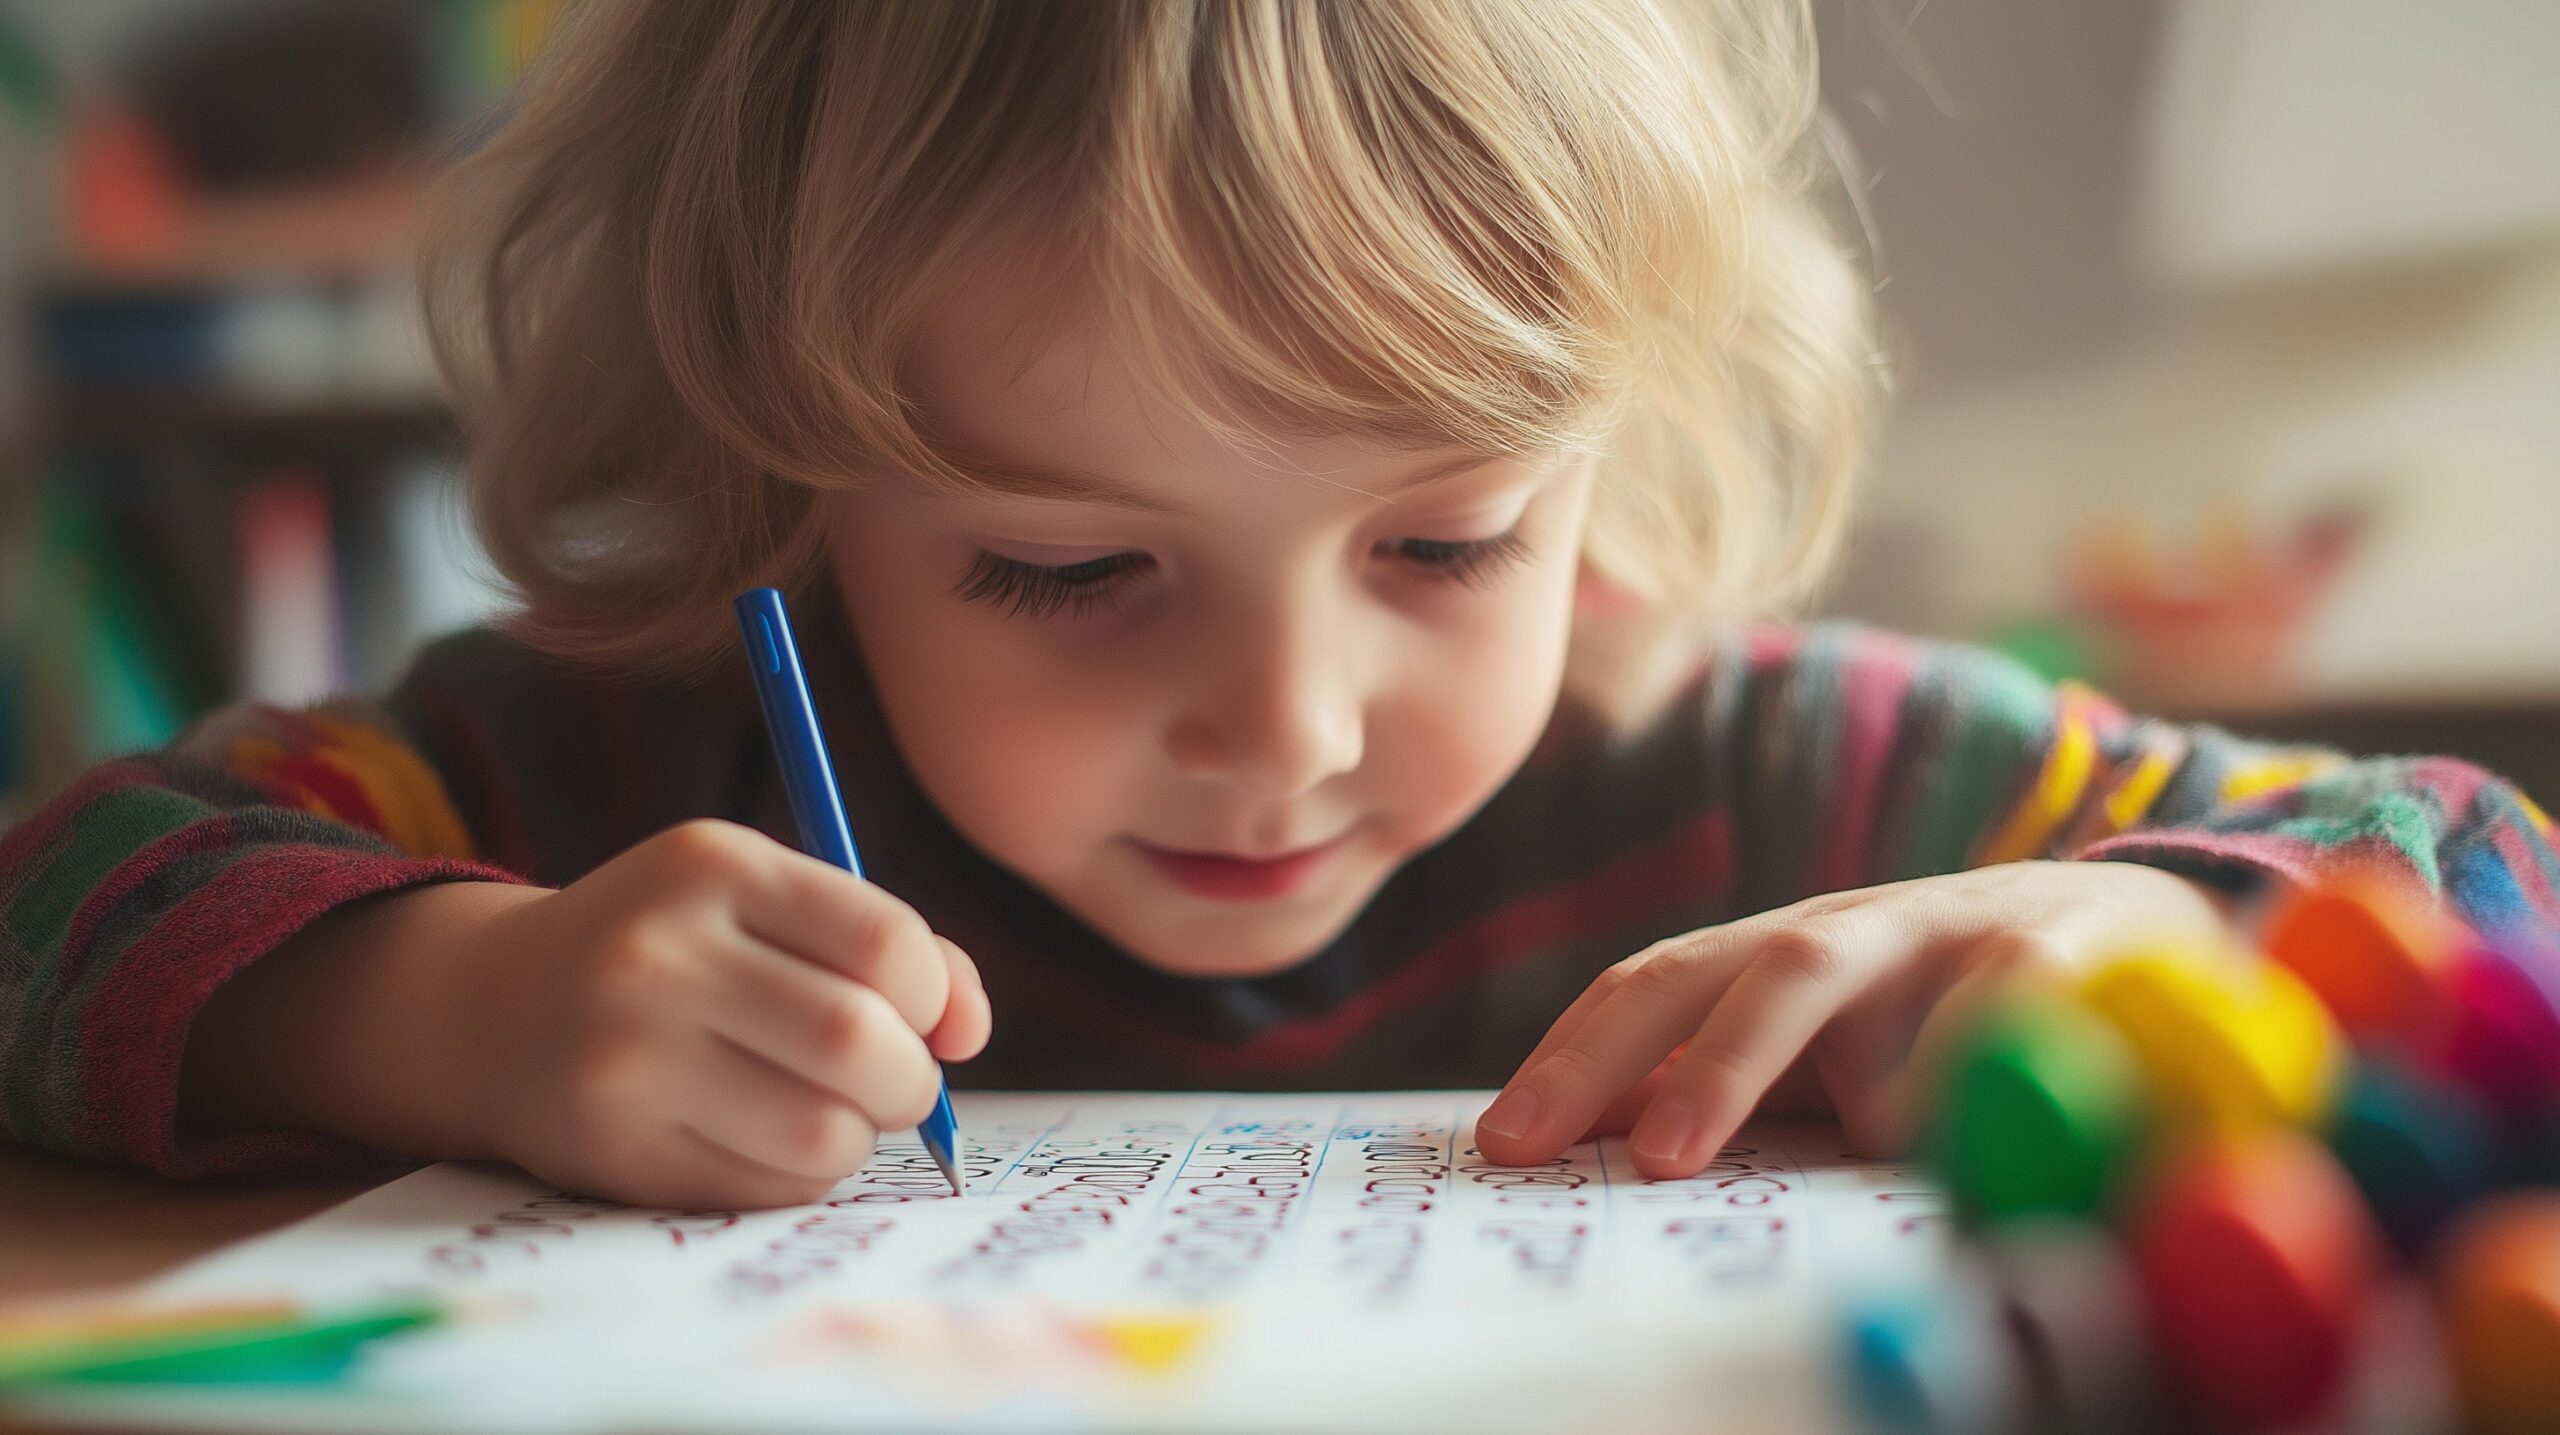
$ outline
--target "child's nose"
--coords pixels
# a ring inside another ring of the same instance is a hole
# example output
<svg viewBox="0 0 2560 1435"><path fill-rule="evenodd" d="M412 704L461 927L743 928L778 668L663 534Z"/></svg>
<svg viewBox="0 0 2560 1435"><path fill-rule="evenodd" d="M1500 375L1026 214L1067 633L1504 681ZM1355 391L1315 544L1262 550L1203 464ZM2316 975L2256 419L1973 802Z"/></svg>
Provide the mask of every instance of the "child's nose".
<svg viewBox="0 0 2560 1435"><path fill-rule="evenodd" d="M1232 641L1185 678L1193 689L1167 738L1174 763L1187 776L1229 782L1272 800L1296 797L1361 764L1365 740L1362 683L1340 634L1328 635L1322 622L1305 619L1271 625L1247 641Z"/></svg>

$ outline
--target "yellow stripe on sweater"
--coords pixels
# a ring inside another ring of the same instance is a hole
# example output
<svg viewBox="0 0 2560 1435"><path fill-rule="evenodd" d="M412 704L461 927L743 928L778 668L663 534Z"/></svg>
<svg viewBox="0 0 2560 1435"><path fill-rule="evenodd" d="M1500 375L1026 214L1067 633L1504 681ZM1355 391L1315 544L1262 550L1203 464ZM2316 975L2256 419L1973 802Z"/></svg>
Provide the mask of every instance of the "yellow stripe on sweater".
<svg viewBox="0 0 2560 1435"><path fill-rule="evenodd" d="M2344 759L2333 753L2313 751L2276 754L2260 761L2237 766L2224 777L2220 796L2225 803L2240 803L2299 785L2335 769L2343 764Z"/></svg>
<svg viewBox="0 0 2560 1435"><path fill-rule="evenodd" d="M2518 790L2514 795L2531 823L2545 836L2555 835L2554 820L2529 796Z"/></svg>
<svg viewBox="0 0 2560 1435"><path fill-rule="evenodd" d="M368 775L397 790L397 799L375 798L387 813L396 809L402 816L399 844L413 855L471 860L476 854L470 835L451 802L442 782L415 750L369 723L323 712L307 713L307 721L355 758ZM368 793L376 792L377 783L367 782Z"/></svg>
<svg viewBox="0 0 2560 1435"><path fill-rule="evenodd" d="M2059 829L2079 809L2096 766L2097 746L2084 702L2077 691L2067 685L2061 695L2056 733L2038 776L1980 855L1981 866L2032 858L2044 852Z"/></svg>

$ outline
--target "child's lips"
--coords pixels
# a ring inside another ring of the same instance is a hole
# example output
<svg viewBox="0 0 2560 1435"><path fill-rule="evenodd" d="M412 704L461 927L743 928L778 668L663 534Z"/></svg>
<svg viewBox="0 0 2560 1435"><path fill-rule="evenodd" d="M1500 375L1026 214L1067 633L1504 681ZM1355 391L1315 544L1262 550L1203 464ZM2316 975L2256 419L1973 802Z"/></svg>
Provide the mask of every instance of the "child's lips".
<svg viewBox="0 0 2560 1435"><path fill-rule="evenodd" d="M1245 857L1222 853L1164 848L1140 839L1130 839L1140 852L1171 881L1192 895L1219 901L1243 902L1276 900L1302 888L1343 845L1346 838L1339 836L1322 843L1264 857Z"/></svg>

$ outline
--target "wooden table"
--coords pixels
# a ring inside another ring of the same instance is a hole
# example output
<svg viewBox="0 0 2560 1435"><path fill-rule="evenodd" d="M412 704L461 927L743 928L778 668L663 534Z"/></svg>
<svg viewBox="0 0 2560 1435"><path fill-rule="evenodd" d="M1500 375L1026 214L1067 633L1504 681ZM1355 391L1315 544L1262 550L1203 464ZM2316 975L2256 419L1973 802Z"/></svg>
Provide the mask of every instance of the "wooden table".
<svg viewBox="0 0 2560 1435"><path fill-rule="evenodd" d="M374 1182L342 1178L179 1183L44 1153L0 1141L0 1301L73 1295L131 1284L235 1240L270 1230L359 1193Z"/></svg>
<svg viewBox="0 0 2560 1435"><path fill-rule="evenodd" d="M0 1141L0 1304L86 1295L131 1285L230 1242L276 1228L368 1189L374 1182L342 1178L179 1183L44 1153ZM14 1421L0 1412L0 1431L10 1435L71 1435ZM98 1435L93 1426L78 1435Z"/></svg>

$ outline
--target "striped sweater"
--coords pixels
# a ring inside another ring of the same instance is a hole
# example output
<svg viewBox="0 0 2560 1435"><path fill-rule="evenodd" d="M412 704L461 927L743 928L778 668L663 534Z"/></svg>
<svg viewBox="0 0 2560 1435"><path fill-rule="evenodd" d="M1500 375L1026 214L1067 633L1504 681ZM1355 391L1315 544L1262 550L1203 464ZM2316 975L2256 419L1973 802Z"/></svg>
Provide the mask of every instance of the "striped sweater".
<svg viewBox="0 0 2560 1435"><path fill-rule="evenodd" d="M1657 938L1833 890L2036 856L2151 862L2230 889L2313 880L2350 865L2426 889L2483 929L2560 930L2560 865L2550 821L2507 784L2450 759L2347 759L2133 717L2086 688L2050 686L1996 655L1839 626L1758 631L1718 652L1652 723L1615 735L1566 708L1519 772L1460 831L1400 869L1336 941L1296 968L1253 980L1174 977L1140 964L969 845L935 810L900 762L841 621L808 603L807 658L871 874L976 957L998 1016L992 1046L951 1077L974 1087L1363 1087L1497 1084L1599 969ZM223 981L335 906L423 883L470 879L565 884L645 836L690 816L724 816L789 841L790 814L743 671L659 684L565 668L490 630L436 645L385 701L231 710L201 724L168 750L97 767L0 841L0 1127L17 1140L179 1174L275 1169L369 1155L310 1133L181 1130L176 1086L190 1024Z"/></svg>

